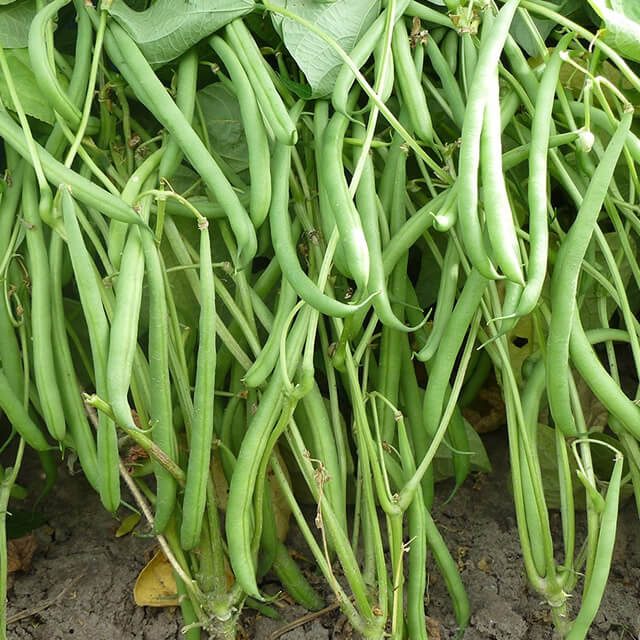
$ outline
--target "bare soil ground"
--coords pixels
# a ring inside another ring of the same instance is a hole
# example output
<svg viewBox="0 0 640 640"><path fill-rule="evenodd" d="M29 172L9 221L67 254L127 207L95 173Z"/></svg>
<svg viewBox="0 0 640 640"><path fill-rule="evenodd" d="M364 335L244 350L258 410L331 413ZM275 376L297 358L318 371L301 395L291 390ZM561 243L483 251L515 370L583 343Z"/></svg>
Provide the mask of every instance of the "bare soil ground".
<svg viewBox="0 0 640 640"><path fill-rule="evenodd" d="M37 548L28 569L14 574L9 596L9 615L29 614L8 626L11 640L177 640L182 638L180 612L173 608L136 607L131 590L155 542L152 538L130 535L116 539L114 533L118 523L108 514L80 475L72 476L62 468L57 486L41 507L47 517L47 524L36 530ZM512 501L508 488L510 483L504 431L485 436L485 443L495 470L491 475L471 477L450 503L442 505L452 486L440 485L434 517L459 567L471 601L472 619L464 640L550 640L554 637L547 606L528 588L523 568ZM612 571L602 606L588 639L592 640L628 640L640 638L640 540L637 515L632 503L628 503L621 513ZM427 597L431 640L455 639L457 630L445 584L432 565ZM339 612L335 610L279 636L284 640L321 640L357 638ZM281 626L306 614L304 610L283 600L279 605L283 621L269 620L249 610L243 615L241 634L245 639L268 640ZM559 529L558 514L552 514L553 526ZM291 546L301 548L298 540L292 539Z"/></svg>

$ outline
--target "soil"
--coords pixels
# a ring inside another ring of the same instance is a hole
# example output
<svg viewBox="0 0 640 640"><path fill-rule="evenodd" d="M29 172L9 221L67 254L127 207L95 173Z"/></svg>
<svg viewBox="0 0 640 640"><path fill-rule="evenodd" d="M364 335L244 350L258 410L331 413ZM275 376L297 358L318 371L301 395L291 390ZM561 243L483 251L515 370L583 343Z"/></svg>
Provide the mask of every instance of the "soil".
<svg viewBox="0 0 640 640"><path fill-rule="evenodd" d="M47 514L47 524L34 531L38 545L29 567L14 574L9 594L9 617L24 611L32 614L8 626L11 640L175 640L182 639L180 610L173 608L136 607L132 593L133 585L154 547L154 539L132 535L116 538L117 521L103 509L98 499L80 475L71 476L66 468L61 468L58 483L41 508ZM451 501L443 505L452 488L446 482L439 486L434 518L460 568L470 600L472 615L464 640L552 640L554 636L547 605L526 585L512 501L508 488L510 484L504 431L483 436L494 468L493 474L471 477ZM640 538L637 534L637 514L631 501L621 511L612 570L601 608L589 636L589 640L630 640L640 638ZM456 624L445 586L435 567L430 566L428 605L430 640L449 640L456 637ZM323 640L357 638L338 611L333 610L279 637L285 640ZM284 620L272 621L249 610L242 617L242 637L258 640L266 640L287 622L300 618L306 611L283 600L276 604ZM552 525L559 530L558 514L552 514ZM300 542L294 539L289 543L296 548Z"/></svg>

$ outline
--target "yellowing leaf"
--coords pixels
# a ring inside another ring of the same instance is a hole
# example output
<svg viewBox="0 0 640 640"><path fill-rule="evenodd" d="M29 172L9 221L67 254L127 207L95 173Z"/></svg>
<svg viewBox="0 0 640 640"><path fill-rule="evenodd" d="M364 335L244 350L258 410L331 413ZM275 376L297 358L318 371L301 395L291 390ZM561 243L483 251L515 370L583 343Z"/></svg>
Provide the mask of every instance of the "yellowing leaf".
<svg viewBox="0 0 640 640"><path fill-rule="evenodd" d="M137 579L134 588L134 600L138 606L167 607L178 606L177 589L172 567L163 552L159 550L142 570Z"/></svg>

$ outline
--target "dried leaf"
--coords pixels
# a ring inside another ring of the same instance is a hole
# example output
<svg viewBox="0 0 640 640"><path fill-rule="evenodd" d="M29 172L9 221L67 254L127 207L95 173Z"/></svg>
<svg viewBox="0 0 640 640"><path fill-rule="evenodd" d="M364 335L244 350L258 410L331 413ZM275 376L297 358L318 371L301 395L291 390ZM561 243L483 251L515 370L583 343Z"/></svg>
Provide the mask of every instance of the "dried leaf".
<svg viewBox="0 0 640 640"><path fill-rule="evenodd" d="M167 607L178 605L177 589L172 567L163 552L159 550L142 570L137 579L134 588L134 600L138 606Z"/></svg>
<svg viewBox="0 0 640 640"><path fill-rule="evenodd" d="M8 573L19 571L23 571L29 568L32 559L37 547L37 541L34 535L30 534L17 539L9 540L7 544L8 567L7 568Z"/></svg>

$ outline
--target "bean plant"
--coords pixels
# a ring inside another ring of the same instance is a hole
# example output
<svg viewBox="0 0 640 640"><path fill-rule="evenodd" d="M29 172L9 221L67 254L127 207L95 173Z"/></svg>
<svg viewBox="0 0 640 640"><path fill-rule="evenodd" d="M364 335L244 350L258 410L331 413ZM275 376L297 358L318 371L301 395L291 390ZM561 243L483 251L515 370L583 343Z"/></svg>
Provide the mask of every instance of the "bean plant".
<svg viewBox="0 0 640 640"><path fill-rule="evenodd" d="M489 471L482 442L463 413L490 378L496 380L505 409L513 498L525 572L532 588L548 605L556 632L571 640L585 639L603 598L611 564L621 496L633 494L640 510L640 326L638 322L639 141L634 106L639 96L640 26L633 2L523 0L260 0L98 0L16 0L0 3L0 131L3 177L0 183L0 407L18 444L15 462L0 478L0 638L7 638L5 513L26 445L37 451L51 489L59 460L73 455L107 511L140 508L174 570L186 638L235 639L243 607L275 614L262 580L271 570L289 596L312 612L328 605L286 548L278 500L298 528L334 602L364 639L426 640L427 554L431 554L450 596L460 638L472 615L462 579L431 513L444 458L456 491L473 473ZM541 464L552 448L558 498L552 500L548 467ZM601 404L608 419L594 424L587 403ZM550 527L550 508L560 510L561 541ZM580 504L586 513L586 537L577 537ZM137 505L126 505L122 479Z"/></svg>

